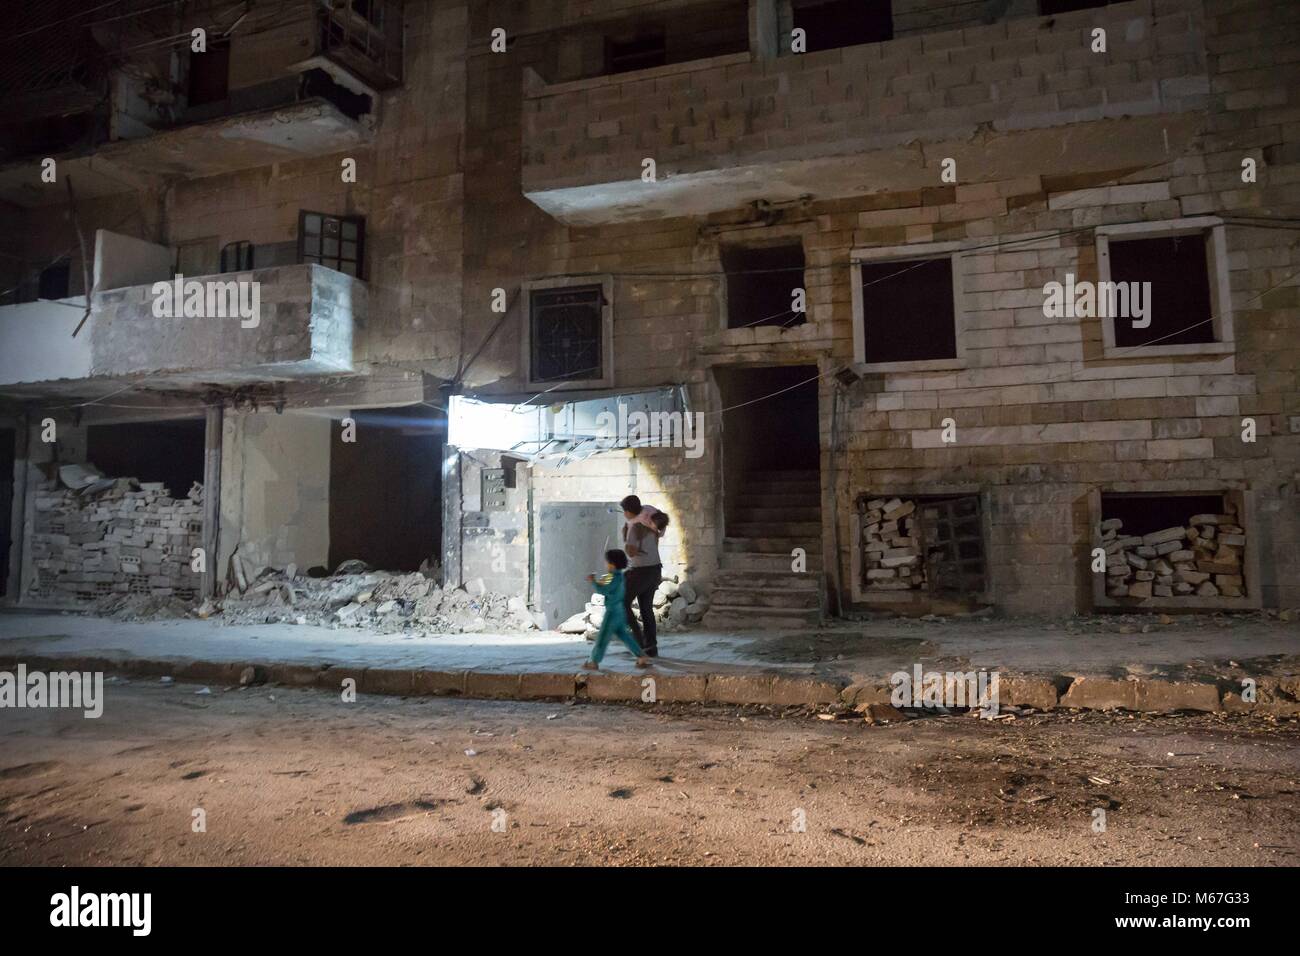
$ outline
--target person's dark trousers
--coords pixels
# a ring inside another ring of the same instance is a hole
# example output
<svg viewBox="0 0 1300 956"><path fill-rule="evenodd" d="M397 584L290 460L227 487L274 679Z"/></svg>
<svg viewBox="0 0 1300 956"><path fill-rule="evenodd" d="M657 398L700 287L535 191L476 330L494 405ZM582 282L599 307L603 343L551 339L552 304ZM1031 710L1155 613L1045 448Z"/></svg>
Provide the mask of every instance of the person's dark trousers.
<svg viewBox="0 0 1300 956"><path fill-rule="evenodd" d="M653 566L629 568L625 573L625 590L624 601L627 619L639 644L648 656L657 656L657 624L654 611L654 597L656 589L662 581L662 564ZM640 621L632 610L634 602L640 607Z"/></svg>

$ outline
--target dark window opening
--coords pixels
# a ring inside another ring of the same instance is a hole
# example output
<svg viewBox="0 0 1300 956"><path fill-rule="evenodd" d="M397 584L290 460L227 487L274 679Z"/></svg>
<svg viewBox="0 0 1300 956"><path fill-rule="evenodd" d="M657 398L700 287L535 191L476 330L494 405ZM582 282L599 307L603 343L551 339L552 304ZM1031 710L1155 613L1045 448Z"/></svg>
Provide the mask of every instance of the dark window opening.
<svg viewBox="0 0 1300 956"><path fill-rule="evenodd" d="M70 293L71 259L64 257L42 270L39 276L38 287L38 298L50 300L68 298Z"/></svg>
<svg viewBox="0 0 1300 956"><path fill-rule="evenodd" d="M324 70L314 69L305 72L302 77L301 96L305 98L324 98L352 120L372 112L372 100L369 95L357 93L340 84Z"/></svg>
<svg viewBox="0 0 1300 956"><path fill-rule="evenodd" d="M299 263L317 263L358 278L363 278L364 252L364 218L332 216L316 212L302 211L299 219L298 259Z"/></svg>
<svg viewBox="0 0 1300 956"><path fill-rule="evenodd" d="M203 481L205 446L205 422L201 419L174 420L92 426L87 429L87 461L97 467L108 478L134 478L142 482L162 482L173 498L185 498L194 483Z"/></svg>
<svg viewBox="0 0 1300 956"><path fill-rule="evenodd" d="M603 378L603 292L600 285L534 290L530 296L530 377L533 382L579 381Z"/></svg>
<svg viewBox="0 0 1300 956"><path fill-rule="evenodd" d="M252 270L254 262L254 248L251 242L245 241L237 241L225 245L221 251L220 272L225 273Z"/></svg>
<svg viewBox="0 0 1300 956"><path fill-rule="evenodd" d="M1134 328L1135 317L1130 314L1113 318L1116 346L1123 347L1211 343L1215 341L1205 234L1194 234L1122 241L1112 238L1109 243L1111 281L1130 283L1150 282L1148 306L1150 326Z"/></svg>
<svg viewBox="0 0 1300 956"><path fill-rule="evenodd" d="M373 25L382 29L384 17L384 9L381 3L371 0L351 0L352 11L365 19Z"/></svg>
<svg viewBox="0 0 1300 956"><path fill-rule="evenodd" d="M1052 15L1073 12L1086 9L1103 7L1108 5L1112 0L1039 0L1039 15Z"/></svg>
<svg viewBox="0 0 1300 956"><path fill-rule="evenodd" d="M806 51L811 52L893 40L892 0L795 0L792 6L793 28L805 30Z"/></svg>
<svg viewBox="0 0 1300 956"><path fill-rule="evenodd" d="M952 260L944 258L861 263L863 325L866 363L881 363L951 359L957 358Z"/></svg>
<svg viewBox="0 0 1300 956"><path fill-rule="evenodd" d="M980 495L896 495L884 493L859 495L856 504L861 546L861 587L874 591L926 591L939 594L973 596L987 591L986 551Z"/></svg>
<svg viewBox="0 0 1300 956"><path fill-rule="evenodd" d="M189 65L188 106L197 106L222 101L228 97L230 46L229 40L218 40L208 44L206 51L190 53Z"/></svg>
<svg viewBox="0 0 1300 956"><path fill-rule="evenodd" d="M667 61L667 50L663 25L658 25L629 38L605 37L605 74L615 74L665 65Z"/></svg>
<svg viewBox="0 0 1300 956"><path fill-rule="evenodd" d="M728 328L749 328L765 326L792 327L806 322L805 258L801 241L777 246L747 247L722 247L720 259L727 278L727 298Z"/></svg>
<svg viewBox="0 0 1300 956"><path fill-rule="evenodd" d="M341 441L341 422L334 422L330 456L329 533L329 564L331 571L345 560L360 559L373 567L393 571L417 572L423 562L438 566L441 553L442 513L441 469L447 422L436 410L426 405L353 410L349 414L356 424L356 442Z"/></svg>
<svg viewBox="0 0 1300 956"><path fill-rule="evenodd" d="M1103 520L1119 519L1123 522L1117 534L1121 537L1146 535L1181 526L1186 526L1192 517L1202 515L1222 515L1227 513L1224 495L1193 495L1118 493L1101 495Z"/></svg>

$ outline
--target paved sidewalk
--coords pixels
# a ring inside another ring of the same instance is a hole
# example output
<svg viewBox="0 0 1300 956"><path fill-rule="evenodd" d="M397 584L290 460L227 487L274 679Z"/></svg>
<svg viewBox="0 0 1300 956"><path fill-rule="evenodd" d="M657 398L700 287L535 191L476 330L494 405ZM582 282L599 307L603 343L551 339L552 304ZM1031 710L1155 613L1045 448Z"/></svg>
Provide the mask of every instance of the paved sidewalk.
<svg viewBox="0 0 1300 956"><path fill-rule="evenodd" d="M1214 710L1245 676L1281 690L1279 703L1290 702L1300 667L1300 622L1253 614L1247 617L1157 619L1143 616L1052 620L955 618L921 621L895 619L801 631L727 633L694 631L662 635L654 675L682 699L743 703L863 704L878 699L891 674L921 665L926 671L986 671L1021 677L1021 692L1009 692L1029 705L1112 706L1134 709L1178 709L1164 697L1158 706L1140 707L1136 688L1157 682L1188 687L1193 709ZM602 675L578 674L590 646L581 637L553 633L415 635L302 625L223 626L219 619L129 622L62 613L6 611L0 614L0 660L88 660L146 673L172 672L204 680L232 679L246 666L278 667L296 683L335 687L341 674L370 674L371 690L462 693L473 696L600 696L606 686L612 699L638 699L641 673L621 649L611 648Z"/></svg>

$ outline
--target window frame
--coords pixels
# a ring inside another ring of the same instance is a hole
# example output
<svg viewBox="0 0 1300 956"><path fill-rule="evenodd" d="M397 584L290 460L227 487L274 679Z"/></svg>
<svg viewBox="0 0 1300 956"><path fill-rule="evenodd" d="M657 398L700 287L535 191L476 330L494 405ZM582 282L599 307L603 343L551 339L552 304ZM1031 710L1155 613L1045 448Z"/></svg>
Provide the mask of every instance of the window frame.
<svg viewBox="0 0 1300 956"><path fill-rule="evenodd" d="M850 265L853 325L854 368L861 373L869 373L958 370L968 366L965 342L968 320L963 295L963 244L960 240L881 247L854 248L850 253ZM952 280L954 337L956 357L944 359L928 359L892 362L868 362L866 358L866 318L860 264L869 263L950 258Z"/></svg>
<svg viewBox="0 0 1300 956"><path fill-rule="evenodd" d="M560 277L528 281L521 284L521 306L523 333L520 337L523 376L529 388L563 391L567 390L614 387L613 308L613 279L611 274L583 277ZM534 379L532 363L532 293L585 286L599 286L601 290L601 376L592 378L539 381Z"/></svg>
<svg viewBox="0 0 1300 956"><path fill-rule="evenodd" d="M1204 239L1214 341L1206 343L1159 344L1137 347L1116 345L1114 317L1102 317L1103 345L1103 358L1137 358L1227 354L1235 352L1235 344L1225 223L1216 215L1096 227L1094 234L1099 282L1111 282L1110 242L1128 239L1167 238L1184 235L1202 235Z"/></svg>
<svg viewBox="0 0 1300 956"><path fill-rule="evenodd" d="M347 215L327 213L311 209L300 209L298 221L297 240L297 264L315 264L347 274L341 270L320 261L309 263L305 262L306 216L311 215L320 216L322 221L322 231L319 235L324 236L324 223L328 218L340 222L339 255L327 258L322 252L315 254L312 258L319 260L331 258L341 262L345 260L341 254L343 241L341 230L343 224L351 222L357 225L357 251L356 256L357 272L351 278L364 281L366 277L366 217L361 215Z"/></svg>

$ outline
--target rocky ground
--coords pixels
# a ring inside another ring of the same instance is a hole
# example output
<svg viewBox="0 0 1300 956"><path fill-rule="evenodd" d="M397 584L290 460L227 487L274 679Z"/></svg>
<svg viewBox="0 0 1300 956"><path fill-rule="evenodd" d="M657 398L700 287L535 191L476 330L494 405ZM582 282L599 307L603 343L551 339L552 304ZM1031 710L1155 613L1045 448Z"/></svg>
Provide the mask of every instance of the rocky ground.
<svg viewBox="0 0 1300 956"><path fill-rule="evenodd" d="M988 721L933 717L885 726L755 710L367 697L348 705L334 695L266 686L199 694L197 686L140 680L109 683L104 717L90 721L65 711L6 710L0 729L0 865L195 864L716 864L1296 865L1300 860L1300 727L1245 718L1059 714ZM206 816L206 832L193 832L194 810Z"/></svg>

